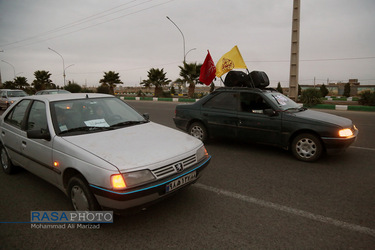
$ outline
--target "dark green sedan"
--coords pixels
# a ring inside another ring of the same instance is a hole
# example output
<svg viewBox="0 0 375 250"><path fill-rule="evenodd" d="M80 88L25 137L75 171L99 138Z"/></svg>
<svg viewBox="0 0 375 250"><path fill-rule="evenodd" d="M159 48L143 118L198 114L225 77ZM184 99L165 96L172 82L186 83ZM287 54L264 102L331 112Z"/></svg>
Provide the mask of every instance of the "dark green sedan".
<svg viewBox="0 0 375 250"><path fill-rule="evenodd" d="M244 139L251 142L274 145L290 150L297 159L309 162L318 160L326 152L331 151L339 152L344 150L355 141L358 134L358 130L350 119L330 114L306 109L302 107L284 95L272 89L264 89L240 87L231 88L225 87L217 90L193 104L183 104L176 107L174 122L177 127L187 132L191 135L204 141L211 137L227 137Z"/></svg>

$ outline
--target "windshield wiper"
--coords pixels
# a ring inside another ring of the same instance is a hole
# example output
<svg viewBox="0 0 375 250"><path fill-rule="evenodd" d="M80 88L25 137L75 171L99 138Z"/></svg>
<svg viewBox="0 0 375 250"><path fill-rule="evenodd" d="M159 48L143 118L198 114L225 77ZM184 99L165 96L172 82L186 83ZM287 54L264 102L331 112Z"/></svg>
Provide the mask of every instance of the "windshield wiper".
<svg viewBox="0 0 375 250"><path fill-rule="evenodd" d="M116 127L123 127L130 126L138 124L146 123L148 121L124 121L126 122L121 122L114 124L110 126L111 128Z"/></svg>
<svg viewBox="0 0 375 250"><path fill-rule="evenodd" d="M308 109L304 107L292 107L294 108L290 108L283 110L285 111L289 111L293 110L298 111L304 111Z"/></svg>
<svg viewBox="0 0 375 250"><path fill-rule="evenodd" d="M64 134L72 132L77 132L82 131L87 132L100 131L111 130L114 128L107 127L103 127L87 126L81 126L83 127L78 127L66 130L60 132L60 134Z"/></svg>
<svg viewBox="0 0 375 250"><path fill-rule="evenodd" d="M300 109L298 107L294 107L292 108L288 108L283 111L298 110Z"/></svg>

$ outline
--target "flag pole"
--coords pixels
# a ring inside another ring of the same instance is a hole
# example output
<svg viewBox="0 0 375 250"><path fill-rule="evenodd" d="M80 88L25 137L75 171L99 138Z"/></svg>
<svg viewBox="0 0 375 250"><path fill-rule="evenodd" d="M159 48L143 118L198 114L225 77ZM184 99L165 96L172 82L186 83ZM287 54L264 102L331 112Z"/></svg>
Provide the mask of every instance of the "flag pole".
<svg viewBox="0 0 375 250"><path fill-rule="evenodd" d="M224 81L223 80L221 76L220 75L220 79L221 81L224 85L225 87Z"/></svg>
<svg viewBox="0 0 375 250"><path fill-rule="evenodd" d="M248 68L246 68L248 75L253 89L254 87L255 89L255 86L253 80L250 75L250 70L249 72Z"/></svg>

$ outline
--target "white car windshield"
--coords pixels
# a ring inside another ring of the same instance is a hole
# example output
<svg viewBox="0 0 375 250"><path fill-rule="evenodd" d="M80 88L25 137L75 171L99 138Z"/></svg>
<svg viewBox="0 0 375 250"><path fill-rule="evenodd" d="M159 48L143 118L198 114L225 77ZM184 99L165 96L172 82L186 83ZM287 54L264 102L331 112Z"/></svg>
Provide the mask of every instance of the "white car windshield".
<svg viewBox="0 0 375 250"><path fill-rule="evenodd" d="M7 95L9 96L7 97L23 97L28 95L23 91L8 91Z"/></svg>
<svg viewBox="0 0 375 250"><path fill-rule="evenodd" d="M133 109L119 99L114 97L108 98L90 98L60 101L51 103L51 112L55 130L57 135L73 135L96 132L115 129L147 122L147 120Z"/></svg>

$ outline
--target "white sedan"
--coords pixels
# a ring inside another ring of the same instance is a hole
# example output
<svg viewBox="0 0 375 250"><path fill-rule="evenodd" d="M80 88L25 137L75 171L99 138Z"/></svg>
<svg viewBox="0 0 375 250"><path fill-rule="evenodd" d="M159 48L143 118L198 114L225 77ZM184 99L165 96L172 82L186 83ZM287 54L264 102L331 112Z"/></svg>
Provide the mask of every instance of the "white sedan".
<svg viewBox="0 0 375 250"><path fill-rule="evenodd" d="M63 94L53 95L28 96L18 101L0 117L0 148L1 165L5 173L10 174L19 166L46 180L65 192L70 199L75 210L95 210L106 209L120 211L136 207L143 207L176 192L176 191L193 183L200 177L203 169L208 165L211 158L200 140L181 132L149 121L147 113L142 116L122 101L112 95L96 94Z"/></svg>

